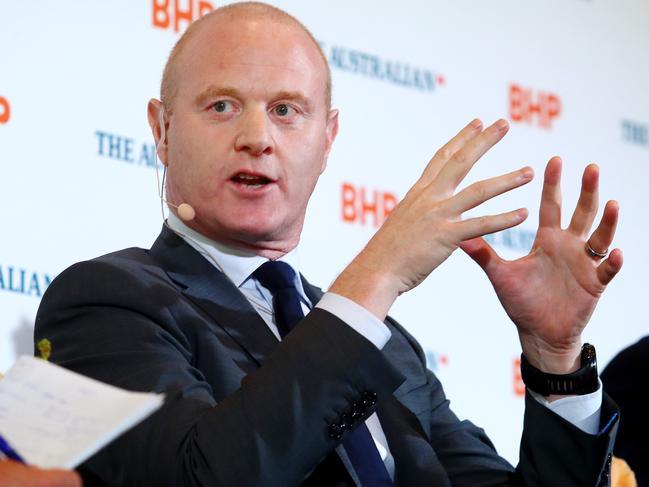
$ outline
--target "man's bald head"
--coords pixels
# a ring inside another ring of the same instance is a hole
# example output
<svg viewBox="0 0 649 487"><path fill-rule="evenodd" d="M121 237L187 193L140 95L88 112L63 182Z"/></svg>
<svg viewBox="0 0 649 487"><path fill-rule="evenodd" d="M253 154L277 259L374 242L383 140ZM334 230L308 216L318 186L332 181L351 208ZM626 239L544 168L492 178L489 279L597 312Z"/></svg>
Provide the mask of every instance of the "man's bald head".
<svg viewBox="0 0 649 487"><path fill-rule="evenodd" d="M191 24L175 45L170 54L164 69L161 85L161 100L168 114L172 114L174 98L177 90L177 78L179 74L177 69L178 61L189 41L208 25L219 21L238 20L264 21L269 25L273 24L300 30L310 40L322 61L322 68L325 73L325 81L324 92L326 107L330 109L332 87L330 70L326 57L318 43L308 29L294 17L282 10L261 2L241 2L227 5L214 10Z"/></svg>

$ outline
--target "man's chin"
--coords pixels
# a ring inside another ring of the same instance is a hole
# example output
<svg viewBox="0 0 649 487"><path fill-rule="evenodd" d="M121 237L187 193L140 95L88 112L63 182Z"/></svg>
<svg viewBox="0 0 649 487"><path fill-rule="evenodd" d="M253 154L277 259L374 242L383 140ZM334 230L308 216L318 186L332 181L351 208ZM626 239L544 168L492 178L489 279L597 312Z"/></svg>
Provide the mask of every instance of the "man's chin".
<svg viewBox="0 0 649 487"><path fill-rule="evenodd" d="M294 225L272 224L268 219L264 220L257 219L252 221L243 221L233 222L228 226L223 226L214 229L210 229L208 237L229 246L257 252L267 250L273 252L285 253L293 249L299 241L301 226L296 229Z"/></svg>
<svg viewBox="0 0 649 487"><path fill-rule="evenodd" d="M250 228L240 231L237 235L237 240L247 245L252 249L266 249L287 252L296 246L299 239L299 232L280 232L275 229L267 228L266 229L258 227L254 229Z"/></svg>

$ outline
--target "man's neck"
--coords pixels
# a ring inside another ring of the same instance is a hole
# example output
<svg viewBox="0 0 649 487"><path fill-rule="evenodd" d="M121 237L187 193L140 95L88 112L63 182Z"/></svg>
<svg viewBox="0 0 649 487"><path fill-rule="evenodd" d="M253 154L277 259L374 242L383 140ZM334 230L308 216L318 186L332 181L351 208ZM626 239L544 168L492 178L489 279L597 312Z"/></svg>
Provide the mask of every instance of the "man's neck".
<svg viewBox="0 0 649 487"><path fill-rule="evenodd" d="M270 256L268 252L258 252L253 249L230 245L210 238L184 224L174 213L170 213L165 225L184 240L235 283L239 287L250 275L254 270L267 260L276 260L280 259L292 266L298 275L300 271L297 246L287 252L277 252Z"/></svg>
<svg viewBox="0 0 649 487"><path fill-rule="evenodd" d="M243 237L220 235L216 238L214 236L215 232L211 232L203 225L198 222L193 221L186 223L177 216L175 212L170 211L168 217L169 227L177 233L181 232L194 238L207 242L211 245L221 249L228 253L236 255L257 255L265 258L269 260L278 260L296 248L299 243L299 236L301 228L297 231L296 235L291 238L284 238L280 240L247 239Z"/></svg>

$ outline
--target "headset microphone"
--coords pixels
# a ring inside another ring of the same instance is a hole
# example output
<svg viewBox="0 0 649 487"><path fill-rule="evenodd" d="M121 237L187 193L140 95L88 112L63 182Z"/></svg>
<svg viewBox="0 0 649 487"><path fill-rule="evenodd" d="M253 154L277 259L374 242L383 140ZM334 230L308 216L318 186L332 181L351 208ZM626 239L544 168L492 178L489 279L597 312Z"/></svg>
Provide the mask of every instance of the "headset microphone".
<svg viewBox="0 0 649 487"><path fill-rule="evenodd" d="M176 205L170 202L163 197L163 193L166 175L166 165L163 171L162 186L160 183L158 164L158 150L164 143L166 139L166 131L164 123L164 107L160 106L159 118L160 138L156 146L156 174L158 194L161 202L161 210L164 221L164 212L163 203L166 203L170 206L176 208L179 218L185 222L193 220L195 217L195 211L192 206L184 202L179 205Z"/></svg>
<svg viewBox="0 0 649 487"><path fill-rule="evenodd" d="M194 208L190 205L186 203L182 203L179 205L175 205L171 203L167 200L163 198L161 198L162 201L175 208L180 219L186 222L195 219L195 212Z"/></svg>

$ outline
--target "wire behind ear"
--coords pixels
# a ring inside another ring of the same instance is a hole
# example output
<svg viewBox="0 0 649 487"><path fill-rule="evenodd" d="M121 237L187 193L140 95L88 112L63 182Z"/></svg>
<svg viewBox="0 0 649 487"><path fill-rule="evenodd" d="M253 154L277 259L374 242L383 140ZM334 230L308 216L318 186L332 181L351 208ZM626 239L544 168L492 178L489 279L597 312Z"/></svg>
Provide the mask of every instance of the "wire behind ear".
<svg viewBox="0 0 649 487"><path fill-rule="evenodd" d="M166 142L166 130L164 120L164 106L161 104L158 119L160 133L160 137L156 145L155 164L158 195L160 199L162 218L166 225L166 219L164 213L164 205L165 201L169 206L176 208L179 218L185 222L193 220L195 216L195 211L193 207L187 203L182 202L178 205L172 203L164 198L165 183L167 167L164 167L163 171L162 182L160 179L158 165L159 148Z"/></svg>
<svg viewBox="0 0 649 487"><path fill-rule="evenodd" d="M164 121L164 105L161 105L160 107L158 120L160 132L160 137L156 145L156 152L160 153L159 152L160 147L166 142L166 129Z"/></svg>

